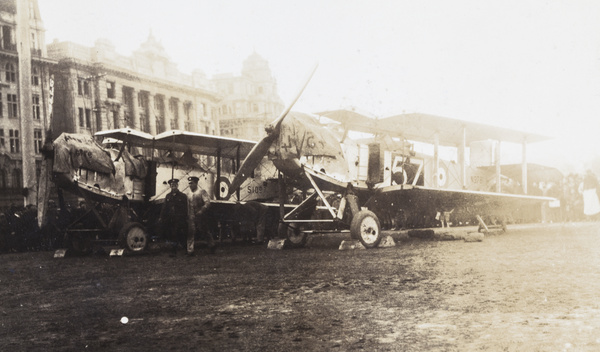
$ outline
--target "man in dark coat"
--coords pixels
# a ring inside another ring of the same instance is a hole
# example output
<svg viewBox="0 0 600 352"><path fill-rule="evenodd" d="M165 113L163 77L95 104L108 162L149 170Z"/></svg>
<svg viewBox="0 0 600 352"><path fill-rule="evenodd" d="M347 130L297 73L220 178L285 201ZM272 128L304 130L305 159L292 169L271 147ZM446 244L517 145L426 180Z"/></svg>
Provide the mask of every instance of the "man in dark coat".
<svg viewBox="0 0 600 352"><path fill-rule="evenodd" d="M186 247L188 228L188 203L187 196L178 190L179 179L172 179L168 181L172 191L166 196L159 217L159 223L166 238L175 242L173 250L173 254L175 256L178 244L184 248Z"/></svg>

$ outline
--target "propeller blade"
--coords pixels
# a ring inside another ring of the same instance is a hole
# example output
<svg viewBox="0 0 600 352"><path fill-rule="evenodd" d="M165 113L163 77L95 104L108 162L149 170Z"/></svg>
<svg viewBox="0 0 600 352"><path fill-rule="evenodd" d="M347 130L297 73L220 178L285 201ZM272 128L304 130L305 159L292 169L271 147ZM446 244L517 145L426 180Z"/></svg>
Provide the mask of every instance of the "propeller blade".
<svg viewBox="0 0 600 352"><path fill-rule="evenodd" d="M285 118L302 94L304 90L312 78L318 67L318 63L314 65L314 66L310 72L304 84L300 89L296 95L295 98L287 107L276 120L275 120L270 124L275 128L272 128L278 132L281 124L284 118Z"/></svg>
<svg viewBox="0 0 600 352"><path fill-rule="evenodd" d="M278 118L271 123L272 129L267 133L269 134L253 147L253 148L242 163L229 188L228 197L235 192L250 175L255 168L260 164L260 162L267 153L270 147L277 137L279 136L281 124L284 119L298 100L306 87L312 78L319 64L315 64L308 77L293 100L280 115Z"/></svg>
<svg viewBox="0 0 600 352"><path fill-rule="evenodd" d="M256 144L242 163L231 184L229 187L228 197L236 191L242 184L251 174L254 169L256 169L265 155L267 154L268 150L273 142L277 138L277 134L270 134L264 138L257 144Z"/></svg>

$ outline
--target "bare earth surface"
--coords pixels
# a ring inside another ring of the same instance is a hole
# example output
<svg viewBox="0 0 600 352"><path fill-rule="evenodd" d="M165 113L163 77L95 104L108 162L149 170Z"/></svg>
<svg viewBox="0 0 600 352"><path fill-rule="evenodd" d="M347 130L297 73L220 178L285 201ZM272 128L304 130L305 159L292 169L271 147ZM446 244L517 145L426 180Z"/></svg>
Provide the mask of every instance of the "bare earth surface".
<svg viewBox="0 0 600 352"><path fill-rule="evenodd" d="M600 223L565 224L512 226L506 234L487 236L483 242L443 241L404 238L391 248L339 251L338 245L345 235L316 236L308 248L289 250L269 250L264 246L224 246L211 256L201 247L197 256L169 258L168 253L117 258L100 255L54 259L53 252L0 254L0 351L41 350L128 350L274 351L594 351L600 350Z"/></svg>

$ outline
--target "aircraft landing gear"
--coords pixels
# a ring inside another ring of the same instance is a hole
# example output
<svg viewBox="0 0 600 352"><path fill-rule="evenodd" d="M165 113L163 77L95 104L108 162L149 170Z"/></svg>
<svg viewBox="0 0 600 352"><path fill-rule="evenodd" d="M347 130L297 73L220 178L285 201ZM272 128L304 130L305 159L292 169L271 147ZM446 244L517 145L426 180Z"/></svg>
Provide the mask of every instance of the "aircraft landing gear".
<svg viewBox="0 0 600 352"><path fill-rule="evenodd" d="M306 244L308 235L304 232L303 232L300 224L291 223L291 224L284 223L280 223L278 229L278 233L279 237L286 238L292 248L297 248L302 247Z"/></svg>
<svg viewBox="0 0 600 352"><path fill-rule="evenodd" d="M92 240L88 234L81 232L72 231L68 231L65 235L65 242L69 245L69 249L73 251L75 255L86 255L91 253L93 248Z"/></svg>
<svg viewBox="0 0 600 352"><path fill-rule="evenodd" d="M379 220L373 212L366 210L361 210L353 216L350 228L351 236L354 238L358 238L363 245L367 248L373 248L377 247L382 239L381 229Z"/></svg>
<svg viewBox="0 0 600 352"><path fill-rule="evenodd" d="M120 245L127 249L127 251L136 253L144 251L148 243L148 235L146 230L141 224L134 222L126 223L120 231L118 239Z"/></svg>

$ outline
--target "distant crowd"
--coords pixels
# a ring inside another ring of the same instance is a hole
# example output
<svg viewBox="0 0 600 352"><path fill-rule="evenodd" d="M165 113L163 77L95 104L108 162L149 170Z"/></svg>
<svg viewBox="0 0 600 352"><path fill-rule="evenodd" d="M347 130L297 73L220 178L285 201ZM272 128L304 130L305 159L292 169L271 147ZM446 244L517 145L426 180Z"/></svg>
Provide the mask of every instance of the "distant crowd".
<svg viewBox="0 0 600 352"><path fill-rule="evenodd" d="M64 209L59 209L54 201L50 200L48 204L46 225L41 228L38 225L37 207L34 205L29 205L25 207L19 207L14 204L4 209L0 209L0 252L15 252L30 251L51 250L63 247L64 232L60 230L65 228L74 220L85 214L87 210L84 202L80 202L79 206L72 208L67 202Z"/></svg>
<svg viewBox="0 0 600 352"><path fill-rule="evenodd" d="M538 184L534 183L530 194L545 196L556 198L559 202L552 202L546 205L542 209L542 221L547 222L570 222L596 220L600 219L600 190L597 177L591 170L587 170L585 174L571 173L566 176L559 184L541 182Z"/></svg>
<svg viewBox="0 0 600 352"><path fill-rule="evenodd" d="M0 251L4 252L9 251L15 251L38 250L47 249L42 242L41 237L41 232L37 224L37 208L32 205L25 207L19 207L12 205L7 209L0 211Z"/></svg>

